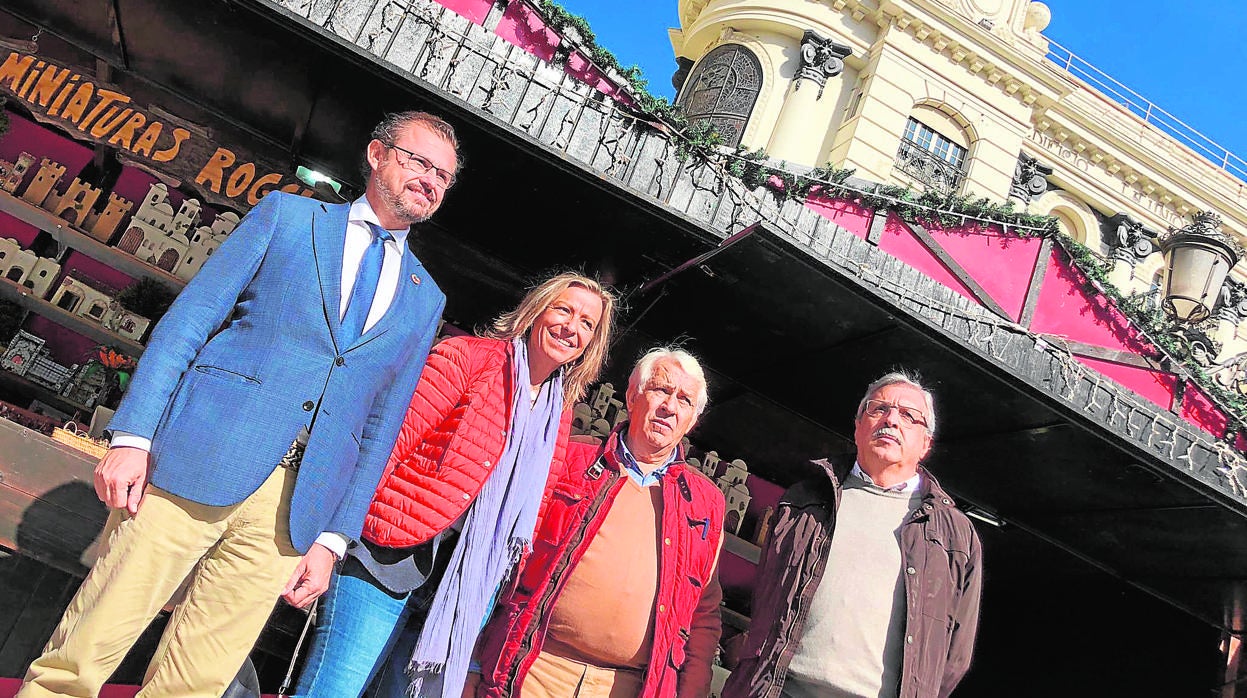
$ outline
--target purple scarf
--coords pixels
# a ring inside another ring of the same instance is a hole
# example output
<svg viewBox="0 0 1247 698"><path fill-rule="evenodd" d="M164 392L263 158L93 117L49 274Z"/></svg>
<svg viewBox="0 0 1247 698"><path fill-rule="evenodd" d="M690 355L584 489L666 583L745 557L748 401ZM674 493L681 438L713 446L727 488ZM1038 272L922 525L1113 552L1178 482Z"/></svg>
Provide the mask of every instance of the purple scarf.
<svg viewBox="0 0 1247 698"><path fill-rule="evenodd" d="M508 441L494 471L486 481L478 497L468 511L460 537L445 574L433 600L408 668L412 678L407 694L430 698L461 698L472 652L495 593L510 569L530 546L557 439L563 410L562 369L543 384L536 402L530 402L527 345L523 338L513 339L512 381L515 389Z"/></svg>

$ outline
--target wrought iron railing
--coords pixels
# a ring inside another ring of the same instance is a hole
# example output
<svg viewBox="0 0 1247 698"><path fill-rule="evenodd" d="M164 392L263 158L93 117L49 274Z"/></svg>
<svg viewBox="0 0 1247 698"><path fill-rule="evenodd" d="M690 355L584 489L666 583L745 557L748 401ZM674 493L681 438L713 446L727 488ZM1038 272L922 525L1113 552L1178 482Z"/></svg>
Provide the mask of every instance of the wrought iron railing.
<svg viewBox="0 0 1247 698"><path fill-rule="evenodd" d="M1081 58L1065 47L1049 39L1049 48L1047 59L1060 69L1082 81L1155 129L1177 140L1219 168L1240 179L1247 180L1247 161L1231 152L1226 148Z"/></svg>
<svg viewBox="0 0 1247 698"><path fill-rule="evenodd" d="M964 164L960 165L948 161L931 152L918 143L908 139L902 139L895 162L896 169L909 176L929 189L944 193L953 193L958 191L965 176Z"/></svg>

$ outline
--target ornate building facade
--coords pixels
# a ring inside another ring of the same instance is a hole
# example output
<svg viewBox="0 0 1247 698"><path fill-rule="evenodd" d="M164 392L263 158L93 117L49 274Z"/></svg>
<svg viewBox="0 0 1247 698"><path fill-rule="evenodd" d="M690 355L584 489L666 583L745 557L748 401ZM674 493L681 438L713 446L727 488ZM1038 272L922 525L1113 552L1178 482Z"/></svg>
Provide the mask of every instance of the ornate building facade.
<svg viewBox="0 0 1247 698"><path fill-rule="evenodd" d="M1046 4L1027 0L920 0L797 2L790 0L679 0L680 27L669 32L680 70L674 78L681 103L692 116L712 119L732 145L764 149L772 160L798 165L852 168L861 179L1002 201L1010 198L1018 209L1058 217L1062 231L1114 263L1113 281L1124 293L1150 292L1159 282L1162 258L1153 240L1168 229L1184 227L1198 211L1216 211L1222 230L1242 240L1247 232L1247 196L1243 192L1244 162L1149 103L1042 35L1052 16ZM1221 360L1247 350L1247 327L1237 299L1242 295L1241 274L1229 286L1214 332Z"/></svg>

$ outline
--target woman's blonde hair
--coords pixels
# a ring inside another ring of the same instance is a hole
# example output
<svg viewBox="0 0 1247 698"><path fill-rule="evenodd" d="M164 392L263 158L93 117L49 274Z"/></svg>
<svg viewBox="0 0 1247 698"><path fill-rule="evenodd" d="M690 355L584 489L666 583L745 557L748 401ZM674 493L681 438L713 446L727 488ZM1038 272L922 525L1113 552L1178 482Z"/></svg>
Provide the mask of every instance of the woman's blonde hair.
<svg viewBox="0 0 1247 698"><path fill-rule="evenodd" d="M610 289L597 281L576 273L565 271L531 288L514 310L504 313L495 320L483 336L506 340L527 336L536 320L562 292L571 287L580 287L598 295L602 304L602 313L587 347L580 357L564 365L563 388L565 405L569 406L585 397L588 387L596 382L606 362L616 305L616 297Z"/></svg>

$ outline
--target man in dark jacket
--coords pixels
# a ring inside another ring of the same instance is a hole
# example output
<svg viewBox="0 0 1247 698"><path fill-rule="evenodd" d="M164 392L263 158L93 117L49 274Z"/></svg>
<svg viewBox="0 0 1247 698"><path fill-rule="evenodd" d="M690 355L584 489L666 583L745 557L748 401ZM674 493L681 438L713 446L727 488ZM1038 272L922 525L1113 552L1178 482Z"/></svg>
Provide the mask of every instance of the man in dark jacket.
<svg viewBox="0 0 1247 698"><path fill-rule="evenodd" d="M982 577L980 542L972 525L919 462L928 454L935 425L932 396L905 373L889 373L870 385L858 408L854 433L858 461L850 467L816 461L826 475L794 486L780 499L774 531L764 546L752 608L752 625L740 662L722 693L723 698L877 698L923 698L949 695L968 669L977 625Z"/></svg>

